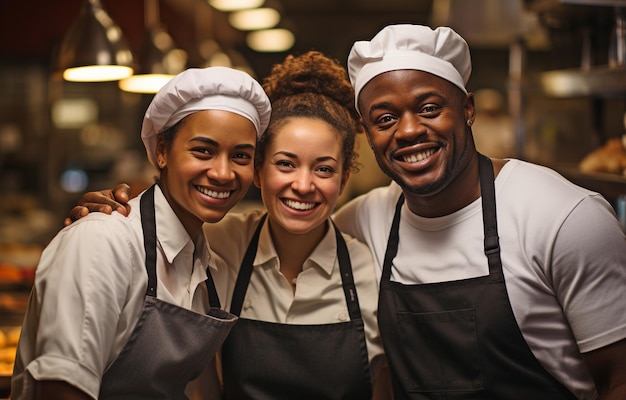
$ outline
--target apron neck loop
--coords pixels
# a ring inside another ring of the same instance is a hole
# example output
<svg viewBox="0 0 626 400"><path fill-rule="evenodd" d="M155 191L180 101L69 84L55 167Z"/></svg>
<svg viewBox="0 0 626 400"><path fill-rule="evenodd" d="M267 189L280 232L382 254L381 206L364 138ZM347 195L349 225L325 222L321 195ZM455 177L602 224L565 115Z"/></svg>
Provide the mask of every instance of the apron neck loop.
<svg viewBox="0 0 626 400"><path fill-rule="evenodd" d="M156 244L157 240L156 235L155 207L154 196L156 183L143 193L140 200L140 209L141 219L144 235L144 248L146 256L145 264L148 276L148 285L146 291L146 296L156 297L157 293L156 260Z"/></svg>
<svg viewBox="0 0 626 400"><path fill-rule="evenodd" d="M493 165L489 158L479 153L479 166L480 186L482 202L483 225L484 229L484 251L488 259L489 268L491 272L501 269L501 264L499 240L497 226L496 210L495 189Z"/></svg>
<svg viewBox="0 0 626 400"><path fill-rule="evenodd" d="M351 262L347 246L340 231L331 219L335 231L336 237L338 262L342 279L342 284L349 313L351 320L361 319L361 315L359 303L353 276Z"/></svg>

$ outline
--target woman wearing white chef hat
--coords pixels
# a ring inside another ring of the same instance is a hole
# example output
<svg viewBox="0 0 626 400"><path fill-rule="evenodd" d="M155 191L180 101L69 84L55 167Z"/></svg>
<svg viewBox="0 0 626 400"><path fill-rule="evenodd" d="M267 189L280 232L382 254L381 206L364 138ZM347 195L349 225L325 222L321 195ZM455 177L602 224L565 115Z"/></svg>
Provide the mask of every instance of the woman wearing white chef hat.
<svg viewBox="0 0 626 400"><path fill-rule="evenodd" d="M113 218L95 212L61 231L43 252L22 330L12 383L12 398L83 399L129 398L136 399L184 399L186 385L204 371L238 318L222 310L207 288L214 285L209 269L217 268L210 259L202 227L203 222L217 222L244 196L253 180L255 143L268 125L271 104L259 83L243 72L221 67L188 70L175 77L156 94L145 115L141 135L150 161L160 172L156 184L131 201L129 219L117 213Z"/></svg>

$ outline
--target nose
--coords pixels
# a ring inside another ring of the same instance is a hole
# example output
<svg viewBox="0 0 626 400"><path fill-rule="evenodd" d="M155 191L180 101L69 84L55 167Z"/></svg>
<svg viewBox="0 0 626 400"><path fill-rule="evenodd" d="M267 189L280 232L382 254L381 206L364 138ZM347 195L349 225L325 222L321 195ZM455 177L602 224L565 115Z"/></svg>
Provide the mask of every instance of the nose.
<svg viewBox="0 0 626 400"><path fill-rule="evenodd" d="M298 170L295 177L293 181L291 186L293 190L299 193L304 194L312 192L315 190L315 186L313 182L313 177L310 171L306 170Z"/></svg>
<svg viewBox="0 0 626 400"><path fill-rule="evenodd" d="M410 142L415 140L415 138L426 132L425 131L424 126L420 121L420 117L410 112L408 112L403 114L398 122L398 127L395 134L395 138L399 141Z"/></svg>
<svg viewBox="0 0 626 400"><path fill-rule="evenodd" d="M235 174L232 168L231 163L230 157L226 155L221 155L215 158L207 171L207 176L211 179L218 182L222 183L230 181L235 179Z"/></svg>

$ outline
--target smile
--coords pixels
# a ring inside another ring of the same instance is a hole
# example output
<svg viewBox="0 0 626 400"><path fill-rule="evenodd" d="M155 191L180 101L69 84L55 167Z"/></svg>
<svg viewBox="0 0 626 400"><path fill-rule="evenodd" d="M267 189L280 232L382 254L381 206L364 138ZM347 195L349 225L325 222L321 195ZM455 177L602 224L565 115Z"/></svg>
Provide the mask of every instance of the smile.
<svg viewBox="0 0 626 400"><path fill-rule="evenodd" d="M291 200L284 200L283 203L290 208L303 211L309 210L315 207L317 203L307 202L302 202Z"/></svg>
<svg viewBox="0 0 626 400"><path fill-rule="evenodd" d="M210 190L203 187L197 186L196 185L196 189L203 194L210 197L218 199L225 199L230 197L231 193L231 191L220 191Z"/></svg>
<svg viewBox="0 0 626 400"><path fill-rule="evenodd" d="M413 162L418 162L426 159L435 153L436 149L428 149L417 153L413 153L408 155L403 156L403 161L412 163Z"/></svg>

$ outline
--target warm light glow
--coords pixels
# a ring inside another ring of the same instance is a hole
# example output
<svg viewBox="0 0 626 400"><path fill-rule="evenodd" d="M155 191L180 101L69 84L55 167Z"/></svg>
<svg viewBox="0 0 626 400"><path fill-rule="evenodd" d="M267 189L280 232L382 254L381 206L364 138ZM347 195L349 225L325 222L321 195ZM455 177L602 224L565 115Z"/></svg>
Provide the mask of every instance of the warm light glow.
<svg viewBox="0 0 626 400"><path fill-rule="evenodd" d="M162 74L141 74L139 75L134 75L120 81L118 85L123 90L128 92L149 94L158 92L159 89L171 79L172 79L174 75Z"/></svg>
<svg viewBox="0 0 626 400"><path fill-rule="evenodd" d="M68 81L81 82L96 82L113 81L123 79L133 74L133 69L129 67L117 65L95 65L91 66L88 66L69 68L63 72L63 78Z"/></svg>
<svg viewBox="0 0 626 400"><path fill-rule="evenodd" d="M264 2L264 0L208 0L208 2L211 6L220 11L228 12L233 11L260 7Z"/></svg>
<svg viewBox="0 0 626 400"><path fill-rule="evenodd" d="M212 55L207 59L206 66L211 67L217 66L232 67L232 63L231 59L229 55L221 51L218 51Z"/></svg>
<svg viewBox="0 0 626 400"><path fill-rule="evenodd" d="M580 95L584 95L589 91L587 82L585 80L579 73L563 73L547 72L542 75L540 79L544 92L555 97L563 97L572 96L573 94Z"/></svg>
<svg viewBox="0 0 626 400"><path fill-rule="evenodd" d="M259 8L255 9L236 11L229 15L228 19L230 24L234 27L240 30L256 30L272 28L276 26L280 21L280 15L277 10L270 8Z"/></svg>
<svg viewBox="0 0 626 400"><path fill-rule="evenodd" d="M94 100L87 98L76 98L72 99L62 99L58 100L52 105L51 112L52 121L55 127L61 129L72 129L81 128L87 124L96 122L98 119L98 105Z"/></svg>
<svg viewBox="0 0 626 400"><path fill-rule="evenodd" d="M286 29L270 29L266 30L262 30L249 33L246 38L246 44L252 49L261 52L280 52L285 51L291 48L295 42L295 38L292 32Z"/></svg>

